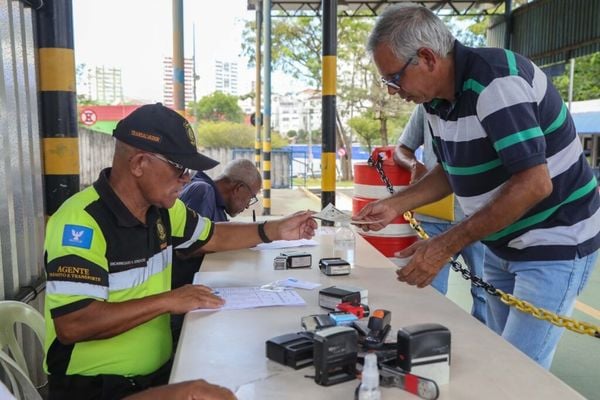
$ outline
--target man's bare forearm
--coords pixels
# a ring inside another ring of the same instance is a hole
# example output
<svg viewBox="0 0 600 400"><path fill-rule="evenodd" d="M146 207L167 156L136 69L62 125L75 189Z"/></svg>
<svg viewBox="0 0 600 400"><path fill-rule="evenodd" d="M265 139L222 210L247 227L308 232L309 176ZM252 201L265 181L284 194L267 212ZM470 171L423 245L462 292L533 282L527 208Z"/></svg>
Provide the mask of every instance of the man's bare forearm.
<svg viewBox="0 0 600 400"><path fill-rule="evenodd" d="M258 224L254 223L247 223L225 222L223 223L216 223L213 235L208 243L203 246L201 250L203 252L222 251L249 248L253 247L263 242L258 234ZM276 223L274 220L264 225L266 235L269 235L269 233ZM275 240L275 234L271 233L270 239Z"/></svg>
<svg viewBox="0 0 600 400"><path fill-rule="evenodd" d="M313 237L317 224L312 218L313 211L301 211L283 218L262 223L262 237L259 233L259 228L261 224L251 223L216 223L213 235L210 239L198 252L200 253L205 252L231 250L241 249L253 247L266 241L306 239Z"/></svg>
<svg viewBox="0 0 600 400"><path fill-rule="evenodd" d="M83 308L58 317L53 319L58 339L64 344L68 344L90 340L103 339L113 337L134 328L163 314L170 313L181 314L197 308L216 308L222 306L223 300L212 293L212 288L200 285L185 285L176 289L147 297L120 302L113 302L93 301Z"/></svg>
<svg viewBox="0 0 600 400"><path fill-rule="evenodd" d="M414 151L403 145L397 145L393 157L395 163L400 166L410 170L416 166L414 165L418 162L415 156Z"/></svg>
<svg viewBox="0 0 600 400"><path fill-rule="evenodd" d="M131 329L160 315L169 312L168 301L163 295L155 295L144 298L117 303L94 301L83 309L55 318L55 327L60 341L66 344L90 340L109 338L115 336Z"/></svg>

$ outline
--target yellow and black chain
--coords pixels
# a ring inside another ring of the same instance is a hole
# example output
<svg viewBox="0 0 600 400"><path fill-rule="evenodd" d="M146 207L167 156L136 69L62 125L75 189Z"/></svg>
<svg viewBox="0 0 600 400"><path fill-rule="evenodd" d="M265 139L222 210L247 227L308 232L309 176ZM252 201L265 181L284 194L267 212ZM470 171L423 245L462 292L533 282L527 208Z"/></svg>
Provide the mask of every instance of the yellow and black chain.
<svg viewBox="0 0 600 400"><path fill-rule="evenodd" d="M490 295L499 297L502 302L515 308L520 311L531 315L538 319L547 321L552 324L580 334L586 334L600 339L600 327L590 323L579 321L569 317L559 315L542 308L537 307L526 301L518 299L518 298L501 290L486 282L480 277L474 274L467 268L463 266L454 258L449 260L452 270L460 273L464 279L471 281L473 286L480 287L484 289ZM394 188L385 173L382 166L383 158L379 154L376 161L369 157L367 165L375 167L375 168L390 194L394 195ZM404 218L415 231L421 239L425 240L430 237L414 217L411 211L407 211L403 215Z"/></svg>

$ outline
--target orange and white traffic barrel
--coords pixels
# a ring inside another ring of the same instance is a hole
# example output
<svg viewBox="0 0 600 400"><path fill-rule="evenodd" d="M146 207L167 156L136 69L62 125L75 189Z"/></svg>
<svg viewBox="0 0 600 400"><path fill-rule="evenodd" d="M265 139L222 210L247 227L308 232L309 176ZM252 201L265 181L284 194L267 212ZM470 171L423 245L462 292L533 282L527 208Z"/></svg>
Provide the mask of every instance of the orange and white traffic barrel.
<svg viewBox="0 0 600 400"><path fill-rule="evenodd" d="M394 253L408 247L417 240L417 235L404 218L400 215L384 228L378 231L358 231L365 239L385 256L398 265L403 265L403 261L395 257ZM357 214L367 203L391 196L374 166L370 166L366 163L355 163L354 168L354 194L352 200L353 215ZM402 191L410 184L410 172L394 163L393 158L394 146L374 148L371 159L376 160L378 155L383 155L382 167L385 174L394 188L394 192Z"/></svg>

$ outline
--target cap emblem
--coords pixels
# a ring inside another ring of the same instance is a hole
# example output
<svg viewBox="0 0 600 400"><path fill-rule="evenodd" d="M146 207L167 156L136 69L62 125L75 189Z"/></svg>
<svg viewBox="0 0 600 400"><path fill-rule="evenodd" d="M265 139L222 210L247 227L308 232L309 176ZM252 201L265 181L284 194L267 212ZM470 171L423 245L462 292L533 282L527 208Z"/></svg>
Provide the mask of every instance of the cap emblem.
<svg viewBox="0 0 600 400"><path fill-rule="evenodd" d="M184 127L186 131L188 138L191 144L195 147L196 147L196 143L195 136L194 132L191 126L188 121L185 121L184 123Z"/></svg>

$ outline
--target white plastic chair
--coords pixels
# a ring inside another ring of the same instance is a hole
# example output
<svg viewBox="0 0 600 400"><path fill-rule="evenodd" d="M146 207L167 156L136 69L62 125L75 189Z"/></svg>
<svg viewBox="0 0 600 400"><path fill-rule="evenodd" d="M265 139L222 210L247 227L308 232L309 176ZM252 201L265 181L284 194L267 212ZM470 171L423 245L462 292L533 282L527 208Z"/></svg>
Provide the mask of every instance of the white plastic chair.
<svg viewBox="0 0 600 400"><path fill-rule="evenodd" d="M34 332L43 348L45 336L45 326L44 317L37 310L25 303L16 301L0 301L0 336L0 350L3 352L1 362L9 377L12 375L11 383L13 386L12 391L16 390L14 383L17 381L21 383L21 387L27 387L27 382L21 382L23 378L35 389L31 379L23 351L17 339L16 332L17 324L21 324L26 326ZM27 394L25 398L30 399Z"/></svg>
<svg viewBox="0 0 600 400"><path fill-rule="evenodd" d="M42 398L35 386L31 381L28 376L17 364L10 356L3 351L0 351L0 365L3 369L7 380L6 384L8 388L18 400L42 400Z"/></svg>

